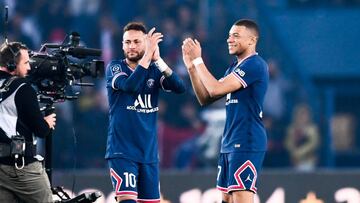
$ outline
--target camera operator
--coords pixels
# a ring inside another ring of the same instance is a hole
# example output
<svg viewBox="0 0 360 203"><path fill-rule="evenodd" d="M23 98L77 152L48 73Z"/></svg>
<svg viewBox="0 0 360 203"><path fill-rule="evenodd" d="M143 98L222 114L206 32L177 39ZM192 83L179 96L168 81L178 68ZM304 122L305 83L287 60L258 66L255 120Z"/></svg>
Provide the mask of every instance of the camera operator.
<svg viewBox="0 0 360 203"><path fill-rule="evenodd" d="M6 42L2 44L0 51L0 202L53 202L52 198L52 194L48 177L41 163L37 158L36 153L36 137L44 137L48 135L55 126L55 114L51 114L45 117L40 113L39 105L35 91L25 78L30 69L28 49L24 44L17 42L6 43Z"/></svg>

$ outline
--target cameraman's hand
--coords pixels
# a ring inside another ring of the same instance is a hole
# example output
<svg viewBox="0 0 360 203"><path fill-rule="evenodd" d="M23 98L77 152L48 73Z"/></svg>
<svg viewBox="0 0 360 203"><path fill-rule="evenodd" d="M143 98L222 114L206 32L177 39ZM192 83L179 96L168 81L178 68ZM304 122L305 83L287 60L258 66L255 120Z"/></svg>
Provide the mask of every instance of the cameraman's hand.
<svg viewBox="0 0 360 203"><path fill-rule="evenodd" d="M49 127L49 128L54 129L55 129L56 119L56 115L57 114L53 113L45 117L44 118L44 119L47 123Z"/></svg>

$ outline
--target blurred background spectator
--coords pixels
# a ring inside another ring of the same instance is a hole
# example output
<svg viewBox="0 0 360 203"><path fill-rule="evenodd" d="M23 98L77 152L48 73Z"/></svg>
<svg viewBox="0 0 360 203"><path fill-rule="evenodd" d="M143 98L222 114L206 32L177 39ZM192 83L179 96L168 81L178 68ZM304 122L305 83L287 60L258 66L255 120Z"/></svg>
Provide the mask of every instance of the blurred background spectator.
<svg viewBox="0 0 360 203"><path fill-rule="evenodd" d="M295 107L293 114L292 121L287 129L287 133L285 139L285 145L290 155L291 161L294 167L299 170L304 171L309 171L314 170L318 163L318 149L320 137L317 126L312 120L311 110L309 108L306 104L300 104Z"/></svg>

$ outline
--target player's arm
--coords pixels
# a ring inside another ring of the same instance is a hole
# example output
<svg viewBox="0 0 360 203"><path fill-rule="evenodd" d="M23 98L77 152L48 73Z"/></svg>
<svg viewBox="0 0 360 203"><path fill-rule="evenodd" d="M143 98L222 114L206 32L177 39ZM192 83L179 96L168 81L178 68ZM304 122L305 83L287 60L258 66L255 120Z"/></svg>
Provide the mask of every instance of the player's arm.
<svg viewBox="0 0 360 203"><path fill-rule="evenodd" d="M169 69L171 73L169 75L165 75L165 73L160 79L160 83L162 87L165 91L169 91L180 94L185 92L186 90L185 84L184 83L182 79L180 79L180 77L170 69Z"/></svg>
<svg viewBox="0 0 360 203"><path fill-rule="evenodd" d="M159 48L157 45L157 48L154 53L153 58L155 66L157 67L162 74L163 75L160 79L160 83L162 87L165 91L171 91L177 93L184 93L186 89L184 83L179 77L176 73L173 72L173 71L160 56Z"/></svg>
<svg viewBox="0 0 360 203"><path fill-rule="evenodd" d="M214 99L218 99L229 93L239 89L243 86L235 76L236 75L230 74L221 80L217 80L208 70L201 57L201 48L199 42L188 38L183 43L184 51L187 52L188 56L196 70L198 77L209 95L210 98Z"/></svg>
<svg viewBox="0 0 360 203"><path fill-rule="evenodd" d="M144 84L146 75L148 71L149 70L145 68L139 64L135 69L135 71L129 76L124 72L121 69L121 68L120 64L112 63L110 63L107 68L109 73L107 79L107 85L112 87L111 88L115 90L120 90L126 92L137 92L141 87ZM117 69L120 68L120 70Z"/></svg>
<svg viewBox="0 0 360 203"><path fill-rule="evenodd" d="M194 65L192 63L189 57L188 50L185 44L185 42L184 40L182 47L182 54L184 63L187 68L191 82L192 86L198 101L200 104L201 105L206 105L211 103L216 100L214 99L212 99L200 79Z"/></svg>
<svg viewBox="0 0 360 203"><path fill-rule="evenodd" d="M215 79L213 75L209 72L205 64L203 63L201 58L197 58L201 60L201 63L194 65L195 66L198 73L200 79L203 83L211 98L220 98L227 94L235 91L241 88L243 86L242 85L239 80L238 80L234 74L230 74L220 80Z"/></svg>

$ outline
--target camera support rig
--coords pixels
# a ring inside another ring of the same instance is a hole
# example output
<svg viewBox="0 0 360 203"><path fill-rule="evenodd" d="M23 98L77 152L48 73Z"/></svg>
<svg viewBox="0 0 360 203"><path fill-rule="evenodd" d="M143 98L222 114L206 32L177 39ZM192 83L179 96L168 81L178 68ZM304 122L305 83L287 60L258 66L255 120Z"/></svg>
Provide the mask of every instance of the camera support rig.
<svg viewBox="0 0 360 203"><path fill-rule="evenodd" d="M56 187L51 187L52 193L57 196L60 200L61 201L55 201L55 203L90 203L95 202L100 196L101 198L101 193L97 191L98 192L89 192L83 193L73 198L72 198L64 191L62 187L58 186ZM49 179L50 185L52 185L52 138L53 134L52 129L48 136L46 136L45 141L45 169ZM46 103L46 105L40 110L44 112L45 116L55 112L55 108L53 105L55 102L60 100L55 100L51 97L48 97L40 96L40 102L42 103ZM79 97L75 96L65 96L64 100L76 99Z"/></svg>
<svg viewBox="0 0 360 203"><path fill-rule="evenodd" d="M88 203L95 202L97 198L101 197L101 193L97 191L98 192L93 192L83 193L73 198L69 198L71 197L64 191L62 187L53 187L52 190L53 194L58 195L56 196L60 198L60 201L55 201L55 203Z"/></svg>
<svg viewBox="0 0 360 203"><path fill-rule="evenodd" d="M37 89L38 98L40 103L45 104L42 110L45 115L49 115L55 111L53 104L67 100L73 100L77 99L80 92L69 95L67 91L67 87L76 85L77 86L95 86L91 83L75 82L75 80L80 79L85 76L97 77L104 70L104 65L102 61L94 60L89 63L80 63L74 60L74 58L81 59L85 58L88 56L101 56L101 50L78 47L80 39L80 34L73 32L69 37L70 42L64 45L65 39L62 45L47 43L41 47L40 52L31 54L32 66L33 71L30 74L30 80ZM93 202L102 195L98 192L84 193L72 198L60 187L52 188L52 192L60 198L62 203L88 203ZM52 131L45 139L45 166L49 179L50 183L52 183ZM44 54L47 49L54 49L49 55L48 53ZM76 62L71 62L72 59ZM70 57L75 57L71 59Z"/></svg>

